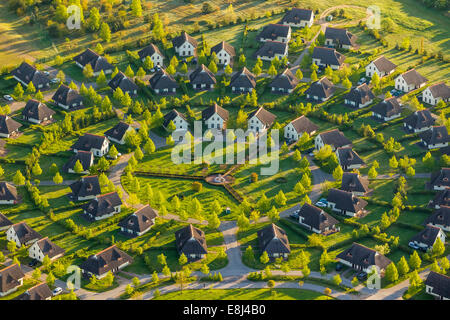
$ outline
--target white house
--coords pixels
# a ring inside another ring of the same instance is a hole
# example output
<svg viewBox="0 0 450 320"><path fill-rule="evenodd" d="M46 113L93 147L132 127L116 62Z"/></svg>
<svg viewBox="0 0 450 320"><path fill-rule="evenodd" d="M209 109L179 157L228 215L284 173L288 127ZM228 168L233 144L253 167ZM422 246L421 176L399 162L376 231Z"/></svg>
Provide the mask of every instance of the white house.
<svg viewBox="0 0 450 320"><path fill-rule="evenodd" d="M225 129L226 127L227 122L229 118L229 112L216 104L214 104L214 105L202 111L202 119L204 123L208 129Z"/></svg>
<svg viewBox="0 0 450 320"><path fill-rule="evenodd" d="M76 143L72 146L72 150L76 153L79 151L87 151L92 152L94 156L101 157L105 156L109 151L109 140L104 136L102 136L86 133L78 139Z"/></svg>
<svg viewBox="0 0 450 320"><path fill-rule="evenodd" d="M230 65L233 61L236 55L234 47L224 41L223 41L218 44L212 47L211 50L211 55L214 51L215 52L218 59L218 63L221 65Z"/></svg>
<svg viewBox="0 0 450 320"><path fill-rule="evenodd" d="M333 129L333 130L326 131L318 134L315 139L315 150L319 150L326 145L330 145L331 146L333 153L337 148L344 147L350 147L353 143L347 138L345 136L342 132L337 129Z"/></svg>
<svg viewBox="0 0 450 320"><path fill-rule="evenodd" d="M311 136L317 131L319 127L308 119L308 118L303 115L293 120L285 126L284 131L284 135L285 139L296 141L302 136L302 134L306 132Z"/></svg>
<svg viewBox="0 0 450 320"><path fill-rule="evenodd" d="M442 100L447 103L450 99L450 87L449 87L443 82L428 86L422 93L422 98L423 102L427 103L434 106L440 101Z"/></svg>
<svg viewBox="0 0 450 320"><path fill-rule="evenodd" d="M196 49L198 45L198 42L192 37L185 32L184 32L179 36L174 38L172 41L175 52L181 57L187 57L196 55Z"/></svg>
<svg viewBox="0 0 450 320"><path fill-rule="evenodd" d="M110 129L105 132L105 136L112 142L114 142L122 145L125 144L125 138L128 132L134 132L135 130L130 124L120 121L117 125Z"/></svg>
<svg viewBox="0 0 450 320"><path fill-rule="evenodd" d="M267 24L263 29L257 37L258 40L262 42L269 41L276 41L288 44L291 38L291 27L287 25L275 24Z"/></svg>
<svg viewBox="0 0 450 320"><path fill-rule="evenodd" d="M13 264L9 266L0 270L0 297L6 296L11 293L16 291L19 287L23 285L23 280L25 275L18 264Z"/></svg>
<svg viewBox="0 0 450 320"><path fill-rule="evenodd" d="M422 143L423 145L430 150L433 149L443 148L448 146L449 138L448 132L445 126L434 126L430 129L419 134L420 139L421 137Z"/></svg>
<svg viewBox="0 0 450 320"><path fill-rule="evenodd" d="M289 12L286 13L279 23L284 25L288 25L292 27L298 27L296 28L307 27L305 26L311 27L314 21L314 14L313 10L307 9L296 8L292 8Z"/></svg>
<svg viewBox="0 0 450 320"><path fill-rule="evenodd" d="M65 251L61 248L48 239L48 236L33 243L28 250L29 256L30 258L35 259L42 263L44 261L44 257L47 256L52 261L56 260L64 255Z"/></svg>
<svg viewBox="0 0 450 320"><path fill-rule="evenodd" d="M147 56L152 60L154 66L163 66L164 55L161 52L157 46L152 43L138 52L138 54L142 62L144 62Z"/></svg>
<svg viewBox="0 0 450 320"><path fill-rule="evenodd" d="M255 111L249 114L248 119L248 130L258 134L263 132L270 128L274 122L276 118L276 116L268 111L261 107Z"/></svg>
<svg viewBox="0 0 450 320"><path fill-rule="evenodd" d="M450 277L442 274L431 271L428 275L425 284L425 292L433 296L439 300L450 300Z"/></svg>
<svg viewBox="0 0 450 320"><path fill-rule="evenodd" d="M366 71L366 76L370 78L372 77L374 73L377 73L380 78L381 78L388 75L393 73L395 70L397 66L393 63L383 56L381 56L368 64L365 69Z"/></svg>
<svg viewBox="0 0 450 320"><path fill-rule="evenodd" d="M16 243L17 247L27 246L35 242L41 238L41 235L34 230L27 224L25 222L21 222L11 226L6 232L6 237L7 241L12 241Z"/></svg>
<svg viewBox="0 0 450 320"><path fill-rule="evenodd" d="M424 86L428 80L417 72L415 69L412 69L408 71L399 75L399 76L395 78L395 89L402 91L406 93L416 89L418 89Z"/></svg>
<svg viewBox="0 0 450 320"><path fill-rule="evenodd" d="M181 113L174 109L168 113L164 116L163 127L167 130L170 123L171 122L173 122L176 128L174 131L187 131L188 129L189 124L184 114Z"/></svg>
<svg viewBox="0 0 450 320"><path fill-rule="evenodd" d="M427 225L424 229L414 236L410 241L411 242L423 249L427 250L432 249L437 240L440 239L443 244L445 244L446 236L442 229L438 227Z"/></svg>

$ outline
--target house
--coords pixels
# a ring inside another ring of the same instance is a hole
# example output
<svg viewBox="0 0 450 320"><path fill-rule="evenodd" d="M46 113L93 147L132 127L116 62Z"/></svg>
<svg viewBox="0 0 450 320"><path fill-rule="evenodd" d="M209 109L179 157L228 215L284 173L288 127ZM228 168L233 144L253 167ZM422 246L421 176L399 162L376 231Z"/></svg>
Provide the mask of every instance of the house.
<svg viewBox="0 0 450 320"><path fill-rule="evenodd" d="M449 276L434 272L435 271L430 271L425 282L425 292L435 297L439 300L450 300L450 278Z"/></svg>
<svg viewBox="0 0 450 320"><path fill-rule="evenodd" d="M421 248L428 250L431 249L437 240L439 238L443 244L445 244L446 236L442 229L441 228L429 225L426 225L425 229L424 229L410 239L410 241Z"/></svg>
<svg viewBox="0 0 450 320"><path fill-rule="evenodd" d="M412 69L408 71L399 75L395 80L395 89L400 90L406 93L424 86L428 80L417 72L415 69Z"/></svg>
<svg viewBox="0 0 450 320"><path fill-rule="evenodd" d="M353 243L352 246L342 252L336 256L336 259L342 264L350 267L356 270L363 271L369 274L373 265L379 268L380 276L383 276L386 269L392 262L392 261L379 252L357 243Z"/></svg>
<svg viewBox="0 0 450 320"><path fill-rule="evenodd" d="M53 294L49 287L47 283L41 283L27 290L22 294L17 297L16 300L31 301L51 300Z"/></svg>
<svg viewBox="0 0 450 320"><path fill-rule="evenodd" d="M167 130L170 123L171 123L172 121L176 128L174 131L184 131L188 130L189 123L188 122L186 116L182 113L174 109L172 109L169 113L165 114L163 120L163 127Z"/></svg>
<svg viewBox="0 0 450 320"><path fill-rule="evenodd" d="M152 61L154 66L158 66L162 67L163 65L164 56L161 52L157 46L152 43L151 44L145 47L138 52L138 55L143 63L145 59L148 55Z"/></svg>
<svg viewBox="0 0 450 320"><path fill-rule="evenodd" d="M93 176L89 176L83 177L79 180L69 185L72 192L69 196L72 200L78 201L82 201L94 199L97 196L101 194L101 188L97 174Z"/></svg>
<svg viewBox="0 0 450 320"><path fill-rule="evenodd" d="M34 230L25 222L21 222L10 226L6 233L6 238L8 241L12 241L16 243L17 247L27 246L33 243L42 238L40 234Z"/></svg>
<svg viewBox="0 0 450 320"><path fill-rule="evenodd" d="M365 165L365 163L355 151L350 147L339 147L341 148L337 148L335 152L340 166L341 166L343 170L347 170L358 169Z"/></svg>
<svg viewBox="0 0 450 320"><path fill-rule="evenodd" d="M449 187L445 187L445 188L439 191L433 199L429 201L428 208L438 209L444 206L450 206L450 189Z"/></svg>
<svg viewBox="0 0 450 320"><path fill-rule="evenodd" d="M194 70L189 76L190 82L194 90L213 90L217 82L213 72L212 72L203 64L202 64Z"/></svg>
<svg viewBox="0 0 450 320"><path fill-rule="evenodd" d="M13 135L17 134L20 127L23 125L9 117L8 115L0 115L0 137L10 138Z"/></svg>
<svg viewBox="0 0 450 320"><path fill-rule="evenodd" d="M38 260L42 263L45 256L48 256L51 262L63 256L65 252L65 250L55 244L47 237L45 237L33 243L30 247L28 251L30 258Z"/></svg>
<svg viewBox="0 0 450 320"><path fill-rule="evenodd" d="M207 248L205 234L203 231L197 228L191 224L175 232L176 246L177 250L180 255L184 254L190 261L204 258L207 253Z"/></svg>
<svg viewBox="0 0 450 320"><path fill-rule="evenodd" d="M120 212L121 210L122 201L116 191L101 195L98 195L92 200L88 203L82 206L84 213L85 217L91 220L100 220L108 218Z"/></svg>
<svg viewBox="0 0 450 320"><path fill-rule="evenodd" d="M388 121L392 120L401 116L401 107L396 97L391 97L384 100L377 104L371 109L373 118L374 117L380 119L384 121Z"/></svg>
<svg viewBox="0 0 450 320"><path fill-rule="evenodd" d="M321 234L328 234L332 232L336 232L340 230L336 226L339 222L339 221L321 209L313 205L306 203L304 203L299 212L299 224L305 227L309 230L316 233Z"/></svg>
<svg viewBox="0 0 450 320"><path fill-rule="evenodd" d="M379 57L368 64L365 69L366 71L366 77L368 77L372 78L373 74L376 73L378 74L379 78L392 74L395 70L397 66L389 60L383 56Z"/></svg>
<svg viewBox="0 0 450 320"><path fill-rule="evenodd" d="M289 241L286 233L283 229L272 223L271 225L260 230L258 230L257 234L259 243L259 247L262 253L266 251L270 259L275 259L281 257L287 259L291 251Z"/></svg>
<svg viewBox="0 0 450 320"><path fill-rule="evenodd" d="M431 177L429 185L430 186L432 190L443 190L449 188L450 188L450 168L442 168L441 170L432 174Z"/></svg>
<svg viewBox="0 0 450 320"><path fill-rule="evenodd" d="M424 225L429 225L440 228L445 231L448 232L450 231L450 206L445 205L441 205L439 209L435 210L425 221Z"/></svg>
<svg viewBox="0 0 450 320"><path fill-rule="evenodd" d="M78 160L81 164L83 170L79 173L82 174L87 174L89 173L89 169L94 163L94 156L92 152L88 151L79 151L71 157L68 162L64 164L63 169L64 172L72 173L76 173L74 169L75 165Z"/></svg>
<svg viewBox="0 0 450 320"><path fill-rule="evenodd" d="M305 92L307 99L318 101L322 102L327 100L333 95L335 91L335 87L331 81L329 81L327 77L322 77L322 78L315 82L310 85L310 86Z"/></svg>
<svg viewBox="0 0 450 320"><path fill-rule="evenodd" d="M314 47L312 57L312 62L318 66L324 68L328 66L334 70L338 70L343 64L346 58L346 57L332 48L320 47Z"/></svg>
<svg viewBox="0 0 450 320"><path fill-rule="evenodd" d="M429 110L425 109L416 111L405 118L404 117L403 123L405 130L416 133L426 131L432 128L435 122L435 118L434 118Z"/></svg>
<svg viewBox="0 0 450 320"><path fill-rule="evenodd" d="M121 229L121 232L125 234L135 236L140 236L149 231L154 224L155 224L155 220L158 215L157 211L149 206L150 205L145 205L128 217L121 221L118 225Z"/></svg>
<svg viewBox="0 0 450 320"><path fill-rule="evenodd" d="M272 93L278 93L287 94L292 93L294 89L295 89L299 82L298 78L291 72L289 68L286 68L283 72L279 73L272 81L270 85Z"/></svg>
<svg viewBox="0 0 450 320"><path fill-rule="evenodd" d="M229 118L229 112L215 103L215 104L202 111L202 119L207 128L210 129L216 128L219 129L226 129L227 122Z"/></svg>
<svg viewBox="0 0 450 320"><path fill-rule="evenodd" d="M353 217L361 215L365 212L364 208L368 205L367 201L363 200L349 192L333 188L329 190L327 198L328 203L327 206L333 210L341 214Z"/></svg>
<svg viewBox="0 0 450 320"><path fill-rule="evenodd" d="M430 104L434 106L441 100L447 103L448 102L450 101L450 87L445 84L445 82L439 82L441 83L434 84L426 88L422 93L422 98L423 102Z"/></svg>
<svg viewBox="0 0 450 320"><path fill-rule="evenodd" d="M232 46L228 43L224 41L222 41L210 49L211 55L214 51L215 54L218 59L218 64L221 65L231 65L233 62L236 55L234 47Z"/></svg>
<svg viewBox="0 0 450 320"><path fill-rule="evenodd" d="M151 89L157 94L175 94L176 90L179 86L175 79L162 68L156 72L149 80L149 84Z"/></svg>
<svg viewBox="0 0 450 320"><path fill-rule="evenodd" d="M109 140L104 136L96 135L94 134L86 133L80 137L71 148L76 154L80 151L87 151L92 152L94 156L101 157L105 156L109 151Z"/></svg>
<svg viewBox="0 0 450 320"><path fill-rule="evenodd" d="M19 200L19 198L16 187L13 185L7 182L0 182L0 204L17 204Z"/></svg>
<svg viewBox="0 0 450 320"><path fill-rule="evenodd" d="M23 280L25 275L18 264L13 264L0 270L0 296L5 296L17 290L21 286L23 285Z"/></svg>
<svg viewBox="0 0 450 320"><path fill-rule="evenodd" d="M419 136L424 146L429 149L434 149L446 147L448 146L449 138L448 132L446 126L432 126L431 128L426 131L422 132Z"/></svg>
<svg viewBox="0 0 450 320"><path fill-rule="evenodd" d="M311 27L314 21L314 14L313 10L297 8L293 8L289 11L288 11L280 21L279 24L284 25L288 25L292 27L304 27L306 26Z"/></svg>
<svg viewBox="0 0 450 320"><path fill-rule="evenodd" d="M271 41L276 41L281 42L286 44L290 41L291 37L291 28L289 25L275 24L267 24L259 34L257 37L258 40L262 42Z"/></svg>
<svg viewBox="0 0 450 320"><path fill-rule="evenodd" d="M277 41L273 41L267 40L269 41L264 42L262 46L255 52L254 56L262 60L267 61L271 61L276 58L280 60L283 58L288 56L288 47L287 43L285 43Z"/></svg>
<svg viewBox="0 0 450 320"><path fill-rule="evenodd" d="M78 55L73 58L77 66L83 69L89 64L92 68L94 76L98 76L102 70L105 75L112 73L113 67L107 60L107 59L101 56L97 53L90 49L86 49L84 52Z"/></svg>
<svg viewBox="0 0 450 320"><path fill-rule="evenodd" d="M125 138L127 133L135 130L131 125L122 121L119 122L119 123L112 128L106 131L104 134L108 139L109 141L117 143L121 145L125 145Z"/></svg>
<svg viewBox="0 0 450 320"><path fill-rule="evenodd" d="M352 143L349 139L347 139L343 133L337 129L333 129L333 130L326 131L318 134L315 139L315 150L319 150L326 145L330 145L332 149L332 151L334 151L338 148L343 147L349 147L353 144Z"/></svg>
<svg viewBox="0 0 450 320"><path fill-rule="evenodd" d="M185 57L192 56L196 55L196 51L198 44L197 40L196 40L185 32L184 31L181 35L176 37L172 39L172 43L176 53L181 57Z"/></svg>
<svg viewBox="0 0 450 320"><path fill-rule="evenodd" d="M0 213L0 231L3 231L8 229L13 224L4 214Z"/></svg>
<svg viewBox="0 0 450 320"><path fill-rule="evenodd" d="M275 115L261 107L256 110L252 112L248 115L248 130L257 133L257 134L265 131L271 127L274 122L276 118L276 115Z"/></svg>
<svg viewBox="0 0 450 320"><path fill-rule="evenodd" d="M55 93L52 98L52 99L56 105L66 110L72 110L76 108L79 108L83 106L83 97L75 90L63 84L62 84Z"/></svg>
<svg viewBox="0 0 450 320"><path fill-rule="evenodd" d="M254 90L256 86L256 76L252 73L245 67L242 67L244 68L237 72L231 77L230 84L233 93L243 93L252 92L253 88Z"/></svg>
<svg viewBox="0 0 450 320"><path fill-rule="evenodd" d="M369 187L369 182L368 178L360 176L358 173L346 172L344 172L342 178L341 185L340 189L347 192L351 192L353 195L358 196L363 196L367 194L370 190Z"/></svg>
<svg viewBox="0 0 450 320"><path fill-rule="evenodd" d="M116 244L101 251L94 255L89 256L87 260L83 262L80 266L83 274L86 278L90 278L94 275L99 279L105 277L109 272L116 273L118 272L133 262L133 258L123 251L116 247Z"/></svg>
<svg viewBox="0 0 450 320"><path fill-rule="evenodd" d="M320 128L306 117L307 116L302 115L288 123L284 128L284 135L285 139L296 141L302 136L302 134L306 132L310 137Z"/></svg>
<svg viewBox="0 0 450 320"><path fill-rule="evenodd" d="M119 71L114 77L112 80L110 80L108 84L112 89L114 92L118 87L122 90L124 94L127 93L131 96L137 95L138 87L131 78L127 77L123 72Z"/></svg>
<svg viewBox="0 0 450 320"><path fill-rule="evenodd" d="M358 86L351 89L349 93L345 95L344 99L344 103L352 107L358 108L362 108L367 106L372 103L375 96L372 92L369 87L366 83L363 84Z"/></svg>
<svg viewBox="0 0 450 320"><path fill-rule="evenodd" d="M18 68L14 69L11 73L14 78L15 79L26 87L28 87L29 83L32 82L36 90L45 89L49 87L50 80L44 73L40 71L35 67L25 62L23 62Z"/></svg>
<svg viewBox="0 0 450 320"><path fill-rule="evenodd" d="M23 119L32 123L40 124L40 123L51 119L55 113L54 111L45 105L45 104L33 99L29 99L22 112Z"/></svg>
<svg viewBox="0 0 450 320"><path fill-rule="evenodd" d="M357 37L345 29L327 27L325 31L325 45L329 47L342 48L348 50L356 46L357 46L356 41Z"/></svg>

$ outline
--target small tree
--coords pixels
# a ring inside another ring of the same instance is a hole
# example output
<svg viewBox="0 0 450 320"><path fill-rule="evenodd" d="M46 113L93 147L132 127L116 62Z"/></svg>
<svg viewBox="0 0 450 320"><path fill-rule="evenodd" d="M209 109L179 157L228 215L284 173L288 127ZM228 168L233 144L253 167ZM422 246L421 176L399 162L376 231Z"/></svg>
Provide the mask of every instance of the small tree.
<svg viewBox="0 0 450 320"><path fill-rule="evenodd" d="M418 251L414 251L412 255L410 257L409 262L409 266L414 270L419 269L421 265L422 262L417 252Z"/></svg>
<svg viewBox="0 0 450 320"><path fill-rule="evenodd" d="M388 281L392 283L393 282L397 281L399 277L398 271L394 263L392 261L391 265L390 263L386 269L385 276Z"/></svg>
<svg viewBox="0 0 450 320"><path fill-rule="evenodd" d="M339 274L336 274L333 278L333 283L338 286L342 283L342 280Z"/></svg>
<svg viewBox="0 0 450 320"><path fill-rule="evenodd" d="M270 260L269 256L268 255L267 251L264 251L260 258L260 262L264 264L267 264Z"/></svg>
<svg viewBox="0 0 450 320"><path fill-rule="evenodd" d="M63 182L63 178L60 174L59 172L56 172L55 176L53 178L53 182L56 184L62 184Z"/></svg>
<svg viewBox="0 0 450 320"><path fill-rule="evenodd" d="M188 260L185 254L183 253L182 253L179 258L178 263L179 261L179 265L183 266L184 265L188 262Z"/></svg>

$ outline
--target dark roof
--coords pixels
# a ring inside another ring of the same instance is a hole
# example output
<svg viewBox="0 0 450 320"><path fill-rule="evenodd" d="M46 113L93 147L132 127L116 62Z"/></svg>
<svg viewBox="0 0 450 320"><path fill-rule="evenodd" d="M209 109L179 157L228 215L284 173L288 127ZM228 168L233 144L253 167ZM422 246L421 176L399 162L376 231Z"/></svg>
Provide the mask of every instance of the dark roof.
<svg viewBox="0 0 450 320"><path fill-rule="evenodd" d="M106 137L113 138L120 141L124 136L127 131L130 127L130 125L122 121L121 121L112 128L106 131L104 134Z"/></svg>
<svg viewBox="0 0 450 320"><path fill-rule="evenodd" d="M19 300L45 300L53 296L52 292L47 284L48 283L41 283L29 289L25 292L17 297L16 299Z"/></svg>
<svg viewBox="0 0 450 320"><path fill-rule="evenodd" d="M135 84L133 80L128 77L122 72L118 72L113 79L109 81L108 85L114 90L116 90L119 86L123 92L132 92L136 90L137 92L138 88L139 87Z"/></svg>
<svg viewBox="0 0 450 320"><path fill-rule="evenodd" d="M445 100L450 98L450 87L445 84L445 82L439 82L441 83L434 84L428 87L432 94L434 98L441 98Z"/></svg>
<svg viewBox="0 0 450 320"><path fill-rule="evenodd" d="M39 239L42 237L39 233L34 230L25 222L19 222L21 223L14 224L12 227L16 234L21 244L24 244L30 241Z"/></svg>
<svg viewBox="0 0 450 320"><path fill-rule="evenodd" d="M8 227L12 225L14 224L4 215L4 214L0 213L0 228Z"/></svg>
<svg viewBox="0 0 450 320"><path fill-rule="evenodd" d="M262 229L257 232L260 248L262 252L266 251L269 255L273 255L275 253L289 253L291 252L288 238L286 232L281 228L274 224L271 225Z"/></svg>
<svg viewBox="0 0 450 320"><path fill-rule="evenodd" d="M385 269L392 261L383 255L374 250L357 243L353 243L351 247L338 254L337 258L348 262L354 265L363 267L365 269L373 265L377 266L381 269Z"/></svg>
<svg viewBox="0 0 450 320"><path fill-rule="evenodd" d="M353 101L357 103L357 105L362 104L364 104L374 99L374 95L367 84L365 83L361 85L353 88L350 91L344 98L348 100Z"/></svg>
<svg viewBox="0 0 450 320"><path fill-rule="evenodd" d="M18 200L18 195L17 190L15 186L7 182L0 182L0 200L5 201Z"/></svg>
<svg viewBox="0 0 450 320"><path fill-rule="evenodd" d="M287 25L277 24L267 24L259 34L257 38L259 39L261 38L266 39L277 40L278 37L287 37L291 29L291 27Z"/></svg>
<svg viewBox="0 0 450 320"><path fill-rule="evenodd" d="M289 68L286 68L283 72L279 73L273 80L270 85L271 87L287 89L293 89L298 85L299 81L297 77L291 72Z"/></svg>
<svg viewBox="0 0 450 320"><path fill-rule="evenodd" d="M340 189L349 192L358 192L367 193L369 190L369 182L368 178L364 177L361 176L356 173L344 172L342 178L341 186Z"/></svg>
<svg viewBox="0 0 450 320"><path fill-rule="evenodd" d="M207 248L205 236L205 233L201 230L197 228L191 224L175 232L176 244L177 249L179 253L184 253L188 258L190 254L207 254Z"/></svg>
<svg viewBox="0 0 450 320"><path fill-rule="evenodd" d="M421 133L419 136L421 139L429 145L439 144L443 143L447 143L449 141L449 137L447 129L445 126L433 126L433 127L426 131Z"/></svg>
<svg viewBox="0 0 450 320"><path fill-rule="evenodd" d="M449 276L434 272L435 271L430 271L425 282L425 285L428 286L432 287L432 293L445 298L450 299L450 278Z"/></svg>
<svg viewBox="0 0 450 320"><path fill-rule="evenodd" d="M79 160L83 168L83 172L89 170L91 163L91 159L93 159L93 153L89 151L79 151L71 157L68 162L64 165L63 169L66 173L69 169L73 169L77 160Z"/></svg>
<svg viewBox="0 0 450 320"><path fill-rule="evenodd" d="M114 207L121 206L122 202L117 192L111 192L103 195L99 195L88 203L82 206L86 213L93 217L100 217L114 212Z"/></svg>
<svg viewBox="0 0 450 320"><path fill-rule="evenodd" d="M332 82L328 80L327 76L322 78L315 82L311 84L309 88L305 91L305 94L309 94L311 96L316 96L320 98L329 98L335 92L335 88Z"/></svg>
<svg viewBox="0 0 450 320"><path fill-rule="evenodd" d="M178 88L179 86L175 79L162 68L154 74L150 79L149 82L150 86L153 90L158 89L160 90L165 89L169 89Z"/></svg>
<svg viewBox="0 0 450 320"><path fill-rule="evenodd" d="M153 225L152 219L155 219L158 215L157 211L149 206L150 205L146 205L141 208L120 222L118 226L137 232L141 232L146 230Z"/></svg>
<svg viewBox="0 0 450 320"><path fill-rule="evenodd" d="M72 149L75 149L85 151L89 151L93 148L97 149L101 149L102 146L106 138L105 136L96 135L88 133L85 133L83 136L79 137L79 138L72 147Z"/></svg>
<svg viewBox="0 0 450 320"><path fill-rule="evenodd" d="M96 176L90 176L84 177L70 185L69 186L72 191L73 195L77 198L79 197L94 196L101 194L101 190L99 182L98 176L94 175Z"/></svg>
<svg viewBox="0 0 450 320"><path fill-rule="evenodd" d="M426 109L422 110L420 110L416 111L405 118L404 117L404 122L405 124L410 126L414 129L420 129L428 127L433 126L435 119L432 115L430 111Z"/></svg>
<svg viewBox="0 0 450 320"><path fill-rule="evenodd" d="M319 134L324 144L330 145L335 147L333 148L337 148L352 144L352 141L345 137L344 133L338 130L339 129L334 129L332 130L326 131Z"/></svg>
<svg viewBox="0 0 450 320"><path fill-rule="evenodd" d="M355 46L357 37L345 29L327 27L325 33L325 39L331 39L335 42L339 43L341 45L346 45Z"/></svg>
<svg viewBox="0 0 450 320"><path fill-rule="evenodd" d="M423 243L429 247L432 247L437 239L438 236L441 231L440 227L435 227L430 225L426 225L425 228L410 239L411 242Z"/></svg>
<svg viewBox="0 0 450 320"><path fill-rule="evenodd" d="M11 74L19 79L28 85L31 81L37 90L40 85L47 86L48 86L49 82L49 78L43 73L38 70L33 66L25 62L23 62L20 66L12 71Z"/></svg>
<svg viewBox="0 0 450 320"><path fill-rule="evenodd" d="M314 59L320 59L321 63L328 65L336 65L341 66L344 62L346 57L334 49L333 48L319 47L314 47L312 57Z"/></svg>
<svg viewBox="0 0 450 320"><path fill-rule="evenodd" d="M330 189L327 197L327 201L330 202L335 203L335 207L338 209L356 213L363 209L368 204L367 201L355 196L350 192L332 188Z"/></svg>
<svg viewBox="0 0 450 320"><path fill-rule="evenodd" d="M83 98L78 92L63 84L62 84L55 93L51 99L57 103L59 103L68 106L75 104L81 104L79 103L83 101Z"/></svg>
<svg viewBox="0 0 450 320"><path fill-rule="evenodd" d="M215 114L217 113L224 121L227 121L229 118L229 112L225 109L221 107L215 103L214 105L207 108L202 111L202 117L203 121L205 121Z"/></svg>
<svg viewBox="0 0 450 320"><path fill-rule="evenodd" d="M372 61L376 68L381 72L389 73L397 67L397 65L396 65L389 60L383 56L381 56L376 59Z"/></svg>
<svg viewBox="0 0 450 320"><path fill-rule="evenodd" d="M0 115L0 133L6 134L10 134L18 129L23 125L18 122L14 120L10 117L7 115Z"/></svg>
<svg viewBox="0 0 450 320"><path fill-rule="evenodd" d="M282 24L289 23L298 24L302 21L310 21L312 16L313 16L313 10L297 8L292 8L291 10L286 13L279 23Z"/></svg>
<svg viewBox="0 0 450 320"><path fill-rule="evenodd" d="M241 87L246 88L255 88L256 86L256 76L252 73L245 67L242 67L244 68L237 72L231 77L230 84L230 86L233 86L239 88Z"/></svg>
<svg viewBox="0 0 450 320"><path fill-rule="evenodd" d="M440 171L436 172L435 172L431 175L430 184L432 186L436 185L450 187L450 168L442 168Z"/></svg>
<svg viewBox="0 0 450 320"><path fill-rule="evenodd" d="M270 127L274 122L276 118L276 115L273 114L262 107L261 107L256 110L252 112L248 115L248 119L252 118L254 116L260 120L266 127Z"/></svg>
<svg viewBox="0 0 450 320"><path fill-rule="evenodd" d="M184 114L180 112L179 113L176 109L172 109L171 111L164 115L163 126L166 127L169 125L170 121L172 121L178 116L187 121L187 120Z"/></svg>
<svg viewBox="0 0 450 320"><path fill-rule="evenodd" d="M73 58L74 60L84 67L88 64L90 64L94 72L98 72L102 70L111 70L113 67L106 59L90 49L86 49L84 52L78 55Z"/></svg>
<svg viewBox="0 0 450 320"><path fill-rule="evenodd" d="M89 256L87 260L83 262L80 266L81 269L85 270L97 275L102 275L119 267L127 262L132 263L133 259L126 253L114 245L94 255Z"/></svg>
<svg viewBox="0 0 450 320"><path fill-rule="evenodd" d="M65 253L65 250L55 244L47 237L44 238L39 240L36 243L44 255L44 256L48 256L51 259L55 257Z"/></svg>
<svg viewBox="0 0 450 320"><path fill-rule="evenodd" d="M390 117L394 115L402 113L401 112L401 107L396 97L390 97L380 102L373 107L372 107L371 111L382 116L383 117Z"/></svg>
<svg viewBox="0 0 450 320"><path fill-rule="evenodd" d="M323 231L327 228L331 228L340 222L339 221L321 209L313 205L306 203L304 203L300 210L299 215L300 217L304 217L303 223L312 227L318 230Z"/></svg>
<svg viewBox="0 0 450 320"><path fill-rule="evenodd" d="M182 34L172 39L172 42L174 47L178 47L185 43L186 41L193 45L195 49L198 45L198 44L197 40L192 37L185 32L182 32Z"/></svg>
<svg viewBox="0 0 450 320"><path fill-rule="evenodd" d="M430 203L429 207L433 207L433 209L436 205L440 207L445 206L450 206L450 188L446 188L446 189L439 191L434 198Z"/></svg>
<svg viewBox="0 0 450 320"><path fill-rule="evenodd" d="M290 122L296 131L297 133L301 133L306 132L310 134L318 130L320 128L306 117L306 116L303 115L295 119Z"/></svg>
<svg viewBox="0 0 450 320"><path fill-rule="evenodd" d="M435 210L425 221L425 225L430 224L430 223L434 225L441 225L446 227L450 227L450 206L444 205L443 205L439 207L441 208Z"/></svg>
<svg viewBox="0 0 450 320"><path fill-rule="evenodd" d="M229 44L228 42L224 41L221 42L211 48L211 53L214 52L217 54L218 53L223 49L224 50L232 57L236 56L234 47Z"/></svg>
<svg viewBox="0 0 450 320"><path fill-rule="evenodd" d="M340 165L343 166L358 165L365 165L365 163L355 151L350 147L341 147L336 150Z"/></svg>
<svg viewBox="0 0 450 320"><path fill-rule="evenodd" d="M192 84L205 84L207 85L216 84L216 79L213 73L203 64L202 64L194 70L189 76L190 82Z"/></svg>
<svg viewBox="0 0 450 320"><path fill-rule="evenodd" d="M20 284L19 280L24 278L25 276L23 272L18 264L14 264L0 270L0 292L6 292L16 287L20 286Z"/></svg>
<svg viewBox="0 0 450 320"><path fill-rule="evenodd" d="M45 105L45 104L33 99L30 99L26 104L22 112L22 115L28 118L30 118L42 121L44 118L48 118L54 114L55 114L55 111L54 111Z"/></svg>
<svg viewBox="0 0 450 320"><path fill-rule="evenodd" d="M146 58L144 57L149 56L151 57L155 52L159 54L160 56L164 57L160 50L159 49L155 44L152 43L150 44L139 51L138 54L141 59Z"/></svg>
<svg viewBox="0 0 450 320"><path fill-rule="evenodd" d="M428 79L419 74L415 69L410 69L412 70L406 71L406 72L401 74L401 75L407 84L413 84L416 86L418 86L428 81Z"/></svg>
<svg viewBox="0 0 450 320"><path fill-rule="evenodd" d="M287 52L288 44L286 43L281 42L277 41L267 41L262 44L262 46L255 52L254 56L256 57L260 56L262 57L266 56L270 58L271 58L275 57L278 53L278 55L285 55Z"/></svg>

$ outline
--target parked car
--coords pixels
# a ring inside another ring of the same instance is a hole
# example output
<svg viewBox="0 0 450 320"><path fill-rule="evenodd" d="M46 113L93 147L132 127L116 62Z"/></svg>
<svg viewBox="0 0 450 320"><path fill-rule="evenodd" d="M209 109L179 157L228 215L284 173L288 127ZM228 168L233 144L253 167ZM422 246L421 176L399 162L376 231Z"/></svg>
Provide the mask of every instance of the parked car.
<svg viewBox="0 0 450 320"><path fill-rule="evenodd" d="M327 207L327 204L324 203L320 201L318 201L317 203L316 201L316 206L321 207Z"/></svg>
<svg viewBox="0 0 450 320"><path fill-rule="evenodd" d="M363 271L363 272L358 273L356 276L358 280L363 281L367 280L367 276L368 276L366 272Z"/></svg>
<svg viewBox="0 0 450 320"><path fill-rule="evenodd" d="M12 102L10 101L14 101L14 99L9 95L5 95L2 97L6 100Z"/></svg>
<svg viewBox="0 0 450 320"><path fill-rule="evenodd" d="M154 68L153 68L149 70L151 71L149 72L153 73L157 70Z"/></svg>
<svg viewBox="0 0 450 320"><path fill-rule="evenodd" d="M47 71L42 72L45 74L43 75L49 76L50 73Z"/></svg>
<svg viewBox="0 0 450 320"><path fill-rule="evenodd" d="M61 294L63 290L62 289L61 287L56 287L52 292L54 297L55 296Z"/></svg>
<svg viewBox="0 0 450 320"><path fill-rule="evenodd" d="M337 271L341 271L343 268L344 267L342 263L337 263L335 267L336 272Z"/></svg>
<svg viewBox="0 0 450 320"><path fill-rule="evenodd" d="M410 247L416 250L418 250L420 247L413 242L409 242L408 245Z"/></svg>
<svg viewBox="0 0 450 320"><path fill-rule="evenodd" d="M320 200L319 198L319 202L324 202L322 203L328 204L328 202L325 198L321 198Z"/></svg>
<svg viewBox="0 0 450 320"><path fill-rule="evenodd" d="M37 265L38 264L38 260L34 259L28 264L29 267L33 267Z"/></svg>
<svg viewBox="0 0 450 320"><path fill-rule="evenodd" d="M53 84L55 84L60 82L60 79L58 78L54 78L49 81Z"/></svg>
<svg viewBox="0 0 450 320"><path fill-rule="evenodd" d="M360 79L357 84L360 85L368 81L367 80L364 76L363 78Z"/></svg>

